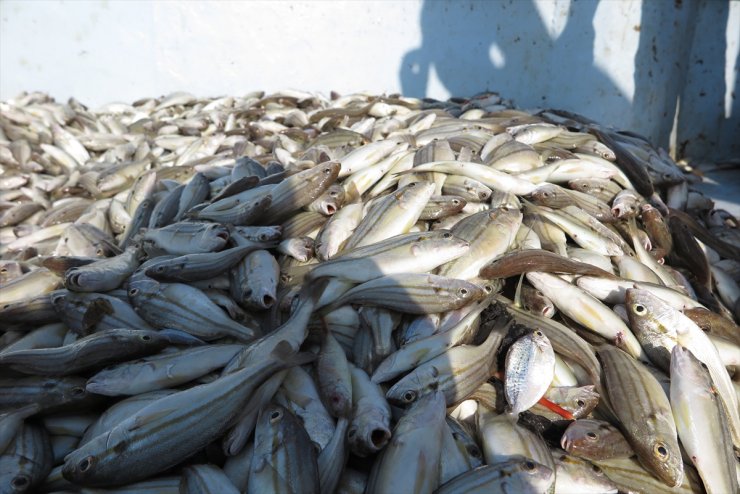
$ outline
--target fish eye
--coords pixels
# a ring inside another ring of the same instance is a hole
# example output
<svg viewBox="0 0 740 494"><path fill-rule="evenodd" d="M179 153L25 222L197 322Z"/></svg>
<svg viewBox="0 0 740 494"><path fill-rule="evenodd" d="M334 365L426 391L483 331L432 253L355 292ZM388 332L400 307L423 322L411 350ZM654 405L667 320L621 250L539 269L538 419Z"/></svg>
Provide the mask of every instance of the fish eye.
<svg viewBox="0 0 740 494"><path fill-rule="evenodd" d="M480 458L482 455L481 456L481 451L475 446L472 445L468 447L468 452L472 457L476 458Z"/></svg>
<svg viewBox="0 0 740 494"><path fill-rule="evenodd" d="M25 490L30 483L30 478L26 475L19 475L14 477L11 482L11 486L16 490Z"/></svg>
<svg viewBox="0 0 740 494"><path fill-rule="evenodd" d="M589 439L596 440L597 438L597 434L593 432L587 432L586 435Z"/></svg>
<svg viewBox="0 0 740 494"><path fill-rule="evenodd" d="M137 295L139 291L138 288L131 288L128 293L130 297L131 295L132 297Z"/></svg>
<svg viewBox="0 0 740 494"><path fill-rule="evenodd" d="M278 420L282 417L282 412L279 410L274 410L270 415L270 421L273 422L277 421Z"/></svg>
<svg viewBox="0 0 740 494"><path fill-rule="evenodd" d="M530 471L534 470L536 466L534 462L530 461L526 461L524 464L524 468L529 471Z"/></svg>
<svg viewBox="0 0 740 494"><path fill-rule="evenodd" d="M580 407L581 407L585 406L585 402L583 400L579 399L576 402L577 406Z"/></svg>
<svg viewBox="0 0 740 494"><path fill-rule="evenodd" d="M654 448L654 452L658 454L661 457L665 457L668 455L668 451L662 443L657 443Z"/></svg>
<svg viewBox="0 0 740 494"><path fill-rule="evenodd" d="M409 188L414 187L415 187L417 183L415 182L413 182L409 184L408 185Z"/></svg>
<svg viewBox="0 0 740 494"><path fill-rule="evenodd" d="M85 394L85 389L84 389L80 387L75 387L73 388L72 388L71 392L73 396L80 396Z"/></svg>
<svg viewBox="0 0 740 494"><path fill-rule="evenodd" d="M152 339L150 335L142 335L141 338L142 341L150 341Z"/></svg>
<svg viewBox="0 0 740 494"><path fill-rule="evenodd" d="M645 313L646 311L646 307L640 304L634 304L633 306L633 310L635 314L641 315Z"/></svg>
<svg viewBox="0 0 740 494"><path fill-rule="evenodd" d="M538 330L534 332L535 335L539 337L543 337L544 336L542 332L539 330Z"/></svg>
<svg viewBox="0 0 740 494"><path fill-rule="evenodd" d="M459 293L460 295L465 296L468 294L468 290L465 288L460 288Z"/></svg>
<svg viewBox="0 0 740 494"><path fill-rule="evenodd" d="M592 471L595 473L600 475L604 473L603 472L602 469L598 466L596 465L592 465Z"/></svg>
<svg viewBox="0 0 740 494"><path fill-rule="evenodd" d="M460 201L456 199L453 199L452 202L453 205L459 205L460 203Z"/></svg>
<svg viewBox="0 0 740 494"><path fill-rule="evenodd" d="M84 458L78 465L80 472L85 472L87 471L93 466L95 457L91 456L87 456L89 457Z"/></svg>
<svg viewBox="0 0 740 494"><path fill-rule="evenodd" d="M332 191L328 194L332 197L336 197L338 195L337 191Z"/></svg>
<svg viewBox="0 0 740 494"><path fill-rule="evenodd" d="M452 237L452 234L448 232L443 234L443 238L447 239Z"/></svg>
<svg viewBox="0 0 740 494"><path fill-rule="evenodd" d="M413 402L416 398L416 392L409 390L410 391L406 391L403 395L403 400L408 403L409 403Z"/></svg>
<svg viewBox="0 0 740 494"><path fill-rule="evenodd" d="M158 266L156 269L156 271L161 273L162 272L164 271L164 266Z"/></svg>

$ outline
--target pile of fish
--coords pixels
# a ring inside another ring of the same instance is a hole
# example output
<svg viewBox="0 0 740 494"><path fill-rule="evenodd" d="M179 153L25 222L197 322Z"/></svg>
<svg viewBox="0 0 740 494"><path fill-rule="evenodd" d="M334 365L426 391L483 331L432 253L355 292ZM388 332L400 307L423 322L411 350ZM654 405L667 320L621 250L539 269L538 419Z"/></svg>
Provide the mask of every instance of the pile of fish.
<svg viewBox="0 0 740 494"><path fill-rule="evenodd" d="M62 104L41 93L28 93L0 104L0 492L261 493L495 493L738 492L740 341L740 232L736 219L690 188L698 178L634 132L618 131L563 110L520 111L494 93L447 101L361 94L324 96L292 91L205 99L183 93L91 109L74 99Z"/></svg>

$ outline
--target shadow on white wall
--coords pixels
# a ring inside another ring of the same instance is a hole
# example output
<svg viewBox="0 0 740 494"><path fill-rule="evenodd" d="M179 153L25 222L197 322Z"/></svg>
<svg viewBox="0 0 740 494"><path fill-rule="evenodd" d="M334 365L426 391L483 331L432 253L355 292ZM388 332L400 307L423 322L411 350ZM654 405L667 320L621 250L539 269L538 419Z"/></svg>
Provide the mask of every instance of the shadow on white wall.
<svg viewBox="0 0 740 494"><path fill-rule="evenodd" d="M724 158L740 156L740 102L737 41L728 51L728 41L740 36L736 26L727 30L732 2L703 0L690 2L675 1L613 2L578 0L556 2L549 18L541 15L542 4L534 1L512 0L505 2L424 0L420 18L422 41L420 46L407 52L401 61L399 76L403 94L424 98L433 84L440 84L454 96L469 96L483 90L494 90L524 108L557 106L575 111L602 122L632 129L645 135L657 144L668 147L675 116L677 125L676 146L679 155ZM597 30L607 31L611 20L605 15L620 16L615 23L634 17L637 46L631 46L625 32L597 43ZM628 70L633 71L632 88L620 87L618 77ZM565 25L555 34L547 19ZM618 55L605 64L602 58L610 53ZM608 9L600 13L597 21L597 9Z"/></svg>

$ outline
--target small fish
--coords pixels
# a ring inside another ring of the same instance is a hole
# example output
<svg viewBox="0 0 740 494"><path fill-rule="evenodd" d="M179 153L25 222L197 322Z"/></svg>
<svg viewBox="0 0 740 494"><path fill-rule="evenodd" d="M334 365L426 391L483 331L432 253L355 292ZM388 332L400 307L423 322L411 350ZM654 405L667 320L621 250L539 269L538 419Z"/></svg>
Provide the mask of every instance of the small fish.
<svg viewBox="0 0 740 494"><path fill-rule="evenodd" d="M570 454L589 460L596 461L606 460L614 458L627 458L634 455L632 448L619 429L607 422L591 419L579 419L569 425L563 434L560 443L562 448Z"/></svg>
<svg viewBox="0 0 740 494"><path fill-rule="evenodd" d="M549 341L542 331L536 330L534 332L519 339L509 348L506 357L504 388L507 401L511 407L511 413L516 415L530 408L540 400L551 383L554 376L555 360L554 352Z"/></svg>

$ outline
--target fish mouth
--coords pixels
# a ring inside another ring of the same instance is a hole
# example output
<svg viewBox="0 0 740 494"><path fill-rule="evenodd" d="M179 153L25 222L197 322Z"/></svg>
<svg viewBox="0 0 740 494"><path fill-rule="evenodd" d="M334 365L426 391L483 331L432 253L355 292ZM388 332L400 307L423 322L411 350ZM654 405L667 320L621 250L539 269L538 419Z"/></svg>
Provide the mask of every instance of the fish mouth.
<svg viewBox="0 0 740 494"><path fill-rule="evenodd" d="M275 303L276 301L275 297L269 294L264 294L261 299L260 301L263 308L268 309L272 307Z"/></svg>
<svg viewBox="0 0 740 494"><path fill-rule="evenodd" d="M563 450L568 451L569 451L569 449L572 445L572 441L570 441L567 437L563 436L560 443Z"/></svg>
<svg viewBox="0 0 740 494"><path fill-rule="evenodd" d="M87 381L85 388L87 392L97 394L103 395L107 395L108 393L103 384L99 382L93 381Z"/></svg>
<svg viewBox="0 0 740 494"><path fill-rule="evenodd" d="M370 443L379 450L383 448L388 442L391 436L390 431L384 428L376 428L371 431L369 435Z"/></svg>
<svg viewBox="0 0 740 494"><path fill-rule="evenodd" d="M65 285L68 287L73 287L80 288L80 279L81 273L75 270L68 273L65 280Z"/></svg>

